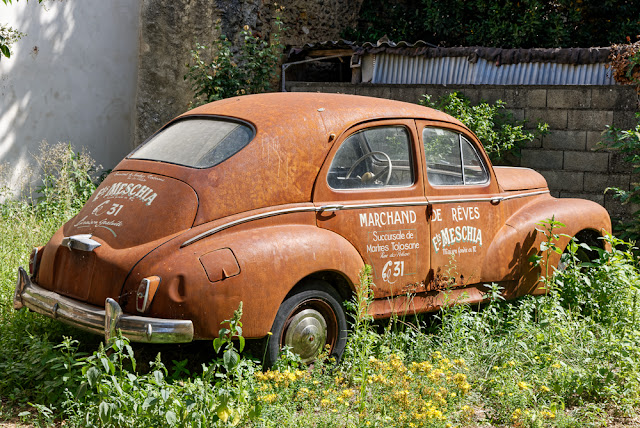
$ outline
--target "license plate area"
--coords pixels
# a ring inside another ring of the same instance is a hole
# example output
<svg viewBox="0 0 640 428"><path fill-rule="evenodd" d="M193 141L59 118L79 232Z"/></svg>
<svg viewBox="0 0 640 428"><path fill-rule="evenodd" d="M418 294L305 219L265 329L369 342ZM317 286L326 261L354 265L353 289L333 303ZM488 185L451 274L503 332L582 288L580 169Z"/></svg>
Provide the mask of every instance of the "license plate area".
<svg viewBox="0 0 640 428"><path fill-rule="evenodd" d="M95 263L95 253L75 250L70 250L65 247L60 247L57 252L55 265L56 269L55 277L54 281L55 285L55 290L64 295L86 301L89 296Z"/></svg>

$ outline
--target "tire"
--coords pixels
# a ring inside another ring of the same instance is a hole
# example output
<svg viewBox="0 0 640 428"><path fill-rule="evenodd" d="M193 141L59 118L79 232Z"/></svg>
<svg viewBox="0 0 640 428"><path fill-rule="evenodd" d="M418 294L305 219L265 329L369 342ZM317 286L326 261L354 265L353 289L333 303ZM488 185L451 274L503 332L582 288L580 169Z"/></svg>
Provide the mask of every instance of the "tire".
<svg viewBox="0 0 640 428"><path fill-rule="evenodd" d="M285 299L277 313L271 329L272 335L268 337L265 352L265 367L271 367L277 360L283 346L290 346L293 352L299 355L303 363L312 363L326 345L330 345L330 353L338 362L345 348L347 335L347 326L345 314L340 296L327 282L316 280L307 282L293 294Z"/></svg>

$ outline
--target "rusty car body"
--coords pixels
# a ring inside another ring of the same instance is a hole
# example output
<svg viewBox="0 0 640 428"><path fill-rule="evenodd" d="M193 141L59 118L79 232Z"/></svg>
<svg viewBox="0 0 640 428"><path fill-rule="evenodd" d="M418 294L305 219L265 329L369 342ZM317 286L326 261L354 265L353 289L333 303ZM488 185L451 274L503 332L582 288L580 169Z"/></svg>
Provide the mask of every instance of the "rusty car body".
<svg viewBox="0 0 640 428"><path fill-rule="evenodd" d="M372 266L374 300L369 310L375 318L437 310L444 302L443 288L447 288L449 301L480 302L485 298L485 284L495 282L504 287L505 298L545 292L538 283L540 269L529 262L544 237L536 229L536 222L553 217L567 225L559 233L595 239L612 229L606 209L589 200L552 198L544 178L529 168L493 167L477 138L463 123L441 112L408 103L348 95L281 93L236 97L198 107L174 119L117 165L75 217L60 228L46 245L33 250L29 273L20 268L14 301L15 308L25 307L110 338L119 329L133 341L175 343L216 337L222 321L229 318L240 302L244 302L244 336L257 339L272 333L267 356L273 361L282 345L289 345L308 362L327 344L339 355L345 346L347 327L342 301L351 297L358 286L358 274L366 263ZM569 239L563 236L557 245L565 247ZM557 264L559 255L553 253L550 263Z"/></svg>

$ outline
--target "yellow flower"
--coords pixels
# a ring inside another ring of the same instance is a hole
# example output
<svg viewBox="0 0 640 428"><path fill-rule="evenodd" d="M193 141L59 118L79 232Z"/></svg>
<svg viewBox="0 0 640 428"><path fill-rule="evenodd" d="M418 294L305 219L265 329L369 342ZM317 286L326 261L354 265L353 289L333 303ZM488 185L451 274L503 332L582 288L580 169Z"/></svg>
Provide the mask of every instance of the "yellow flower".
<svg viewBox="0 0 640 428"><path fill-rule="evenodd" d="M507 363L510 367L513 367L517 364L512 360Z"/></svg>
<svg viewBox="0 0 640 428"><path fill-rule="evenodd" d="M350 389L346 389L342 391L342 396L349 398L353 396L354 395L354 391Z"/></svg>
<svg viewBox="0 0 640 428"><path fill-rule="evenodd" d="M521 381L517 383L517 384L520 390L526 390L530 388L530 385L523 381Z"/></svg>
<svg viewBox="0 0 640 428"><path fill-rule="evenodd" d="M462 358L461 358L453 361L454 364L461 367L466 367L466 361Z"/></svg>
<svg viewBox="0 0 640 428"><path fill-rule="evenodd" d="M263 401L269 403L270 403L276 400L277 396L276 394L269 394L264 396L258 397L259 402L260 401Z"/></svg>
<svg viewBox="0 0 640 428"><path fill-rule="evenodd" d="M562 367L561 364L557 363L555 363L551 366L554 368L558 369Z"/></svg>
<svg viewBox="0 0 640 428"><path fill-rule="evenodd" d="M544 386L540 386L540 391L544 392L547 393L545 392L550 392L550 389L546 386L542 385Z"/></svg>
<svg viewBox="0 0 640 428"><path fill-rule="evenodd" d="M522 413L522 410L519 408L518 408L513 412L512 416L512 420L515 421L516 421L521 417Z"/></svg>
<svg viewBox="0 0 640 428"><path fill-rule="evenodd" d="M541 414L542 417L546 419L554 419L556 415L555 414L554 412L546 411L542 411Z"/></svg>

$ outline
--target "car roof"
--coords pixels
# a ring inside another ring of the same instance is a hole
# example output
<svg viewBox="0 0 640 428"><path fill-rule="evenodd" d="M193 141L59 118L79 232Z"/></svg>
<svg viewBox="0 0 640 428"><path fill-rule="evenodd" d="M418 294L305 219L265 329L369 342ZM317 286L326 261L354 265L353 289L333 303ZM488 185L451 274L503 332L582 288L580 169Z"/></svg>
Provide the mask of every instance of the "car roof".
<svg viewBox="0 0 640 428"><path fill-rule="evenodd" d="M354 125L375 119L416 118L460 124L457 120L441 112L418 105L396 101L351 95L316 93L271 93L236 97L218 101L198 107L180 116L177 120L191 117L214 116L239 119L251 123L255 128L256 133L252 141L236 154L212 168L198 169L165 163L131 159L126 159L115 169L143 171L170 176L190 184L199 196L199 209L193 225L200 224L238 213L268 207L296 203L307 203L311 201L315 180L325 159L338 137ZM215 194L215 198L202 197Z"/></svg>
<svg viewBox="0 0 640 428"><path fill-rule="evenodd" d="M216 115L237 118L253 123L258 130L265 130L274 126L292 131L299 135L304 135L308 138L313 136L317 137L320 143L326 143L329 134L340 134L352 126L370 120L400 118L414 118L454 123L464 127L458 120L442 112L424 106L398 101L354 95L326 93L296 93L272 93L241 96L223 100L201 106L190 111L181 116L200 115ZM318 125L325 130L324 135L318 135Z"/></svg>

